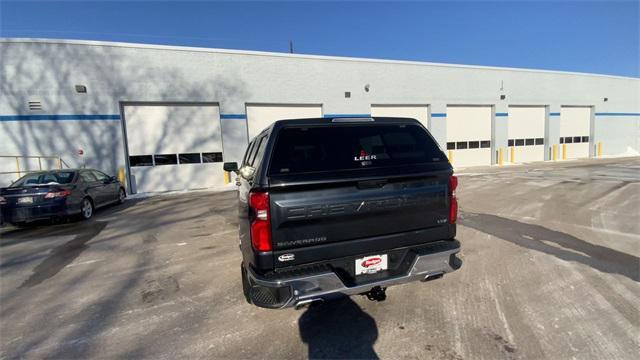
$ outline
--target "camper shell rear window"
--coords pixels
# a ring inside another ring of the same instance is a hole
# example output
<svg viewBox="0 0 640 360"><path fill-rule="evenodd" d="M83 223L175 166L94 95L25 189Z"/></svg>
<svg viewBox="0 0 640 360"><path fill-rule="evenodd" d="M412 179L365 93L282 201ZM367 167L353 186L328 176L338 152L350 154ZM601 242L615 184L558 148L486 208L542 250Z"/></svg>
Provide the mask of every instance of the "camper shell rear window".
<svg viewBox="0 0 640 360"><path fill-rule="evenodd" d="M277 136L269 168L269 175L281 175L388 167L401 165L420 164L447 161L445 156L431 136L421 126L408 124L396 125L348 124L338 126L286 127L281 129Z"/></svg>

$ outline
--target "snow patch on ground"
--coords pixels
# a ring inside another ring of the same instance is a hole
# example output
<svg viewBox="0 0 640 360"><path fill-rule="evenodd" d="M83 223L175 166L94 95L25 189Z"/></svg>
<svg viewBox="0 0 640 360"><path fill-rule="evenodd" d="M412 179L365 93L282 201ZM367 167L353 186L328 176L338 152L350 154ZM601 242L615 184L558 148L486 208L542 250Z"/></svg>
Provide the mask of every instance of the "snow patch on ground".
<svg viewBox="0 0 640 360"><path fill-rule="evenodd" d="M611 155L604 155L599 158L614 158L627 157L640 156L640 152L630 147L627 147L627 150L623 153Z"/></svg>
<svg viewBox="0 0 640 360"><path fill-rule="evenodd" d="M127 196L127 199L141 199L158 196L162 196L182 194L202 192L220 192L234 190L237 188L235 183L230 183L225 185L215 187L199 189L188 189L172 191L158 192L152 192L131 194Z"/></svg>

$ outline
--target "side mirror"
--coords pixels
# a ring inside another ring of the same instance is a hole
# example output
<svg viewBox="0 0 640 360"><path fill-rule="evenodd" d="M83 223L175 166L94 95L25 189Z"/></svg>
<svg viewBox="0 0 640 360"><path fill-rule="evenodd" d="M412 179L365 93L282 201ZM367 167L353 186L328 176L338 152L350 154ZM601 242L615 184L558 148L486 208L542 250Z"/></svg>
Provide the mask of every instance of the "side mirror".
<svg viewBox="0 0 640 360"><path fill-rule="evenodd" d="M110 176L108 181L111 183L118 182L118 180L116 176Z"/></svg>
<svg viewBox="0 0 640 360"><path fill-rule="evenodd" d="M237 162L225 162L223 165L223 167L224 171L237 173L238 171L238 166Z"/></svg>
<svg viewBox="0 0 640 360"><path fill-rule="evenodd" d="M255 168L249 166L245 166L240 170L239 174L244 178L248 180L252 180L255 173Z"/></svg>

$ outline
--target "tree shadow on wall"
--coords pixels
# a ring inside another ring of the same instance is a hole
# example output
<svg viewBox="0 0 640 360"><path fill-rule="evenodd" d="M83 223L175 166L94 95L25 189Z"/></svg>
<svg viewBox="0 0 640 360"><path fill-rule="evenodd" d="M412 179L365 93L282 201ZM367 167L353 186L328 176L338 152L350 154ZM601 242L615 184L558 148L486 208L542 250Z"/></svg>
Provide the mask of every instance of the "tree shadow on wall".
<svg viewBox="0 0 640 360"><path fill-rule="evenodd" d="M118 114L120 101L238 103L249 97L246 86L236 73L202 72L211 75L205 78L195 76L179 57L198 57L190 53L178 54L174 62L163 61L156 51L145 51L104 46L84 46L68 44L26 43L2 43L2 68L0 72L0 94L8 104L7 115ZM119 165L123 165L124 147L121 122L114 120L62 120L58 121L16 121L0 122L0 129L3 155L42 156L60 156L72 167L86 166L100 169L114 175ZM189 126L189 117L177 117L168 124L163 124L162 134ZM210 140L210 134L204 132L188 146L195 147ZM41 100L43 111L29 111L27 103L32 100ZM80 94L75 91L75 84L87 85L87 94ZM214 61L206 61L207 66L214 70L219 65ZM77 148L84 148L84 160L76 155ZM161 144L153 144L157 150ZM246 143L246 132L242 140Z"/></svg>

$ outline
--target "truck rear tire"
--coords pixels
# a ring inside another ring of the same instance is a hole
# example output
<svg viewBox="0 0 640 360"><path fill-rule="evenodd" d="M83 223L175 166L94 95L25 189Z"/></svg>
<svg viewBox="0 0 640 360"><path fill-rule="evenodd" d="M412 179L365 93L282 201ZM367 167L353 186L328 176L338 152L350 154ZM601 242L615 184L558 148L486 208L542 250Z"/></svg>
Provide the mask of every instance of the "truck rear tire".
<svg viewBox="0 0 640 360"><path fill-rule="evenodd" d="M247 303L251 304L250 295L249 297L250 286L249 281L247 277L247 272L242 262L241 264L241 274L242 282L243 294Z"/></svg>

